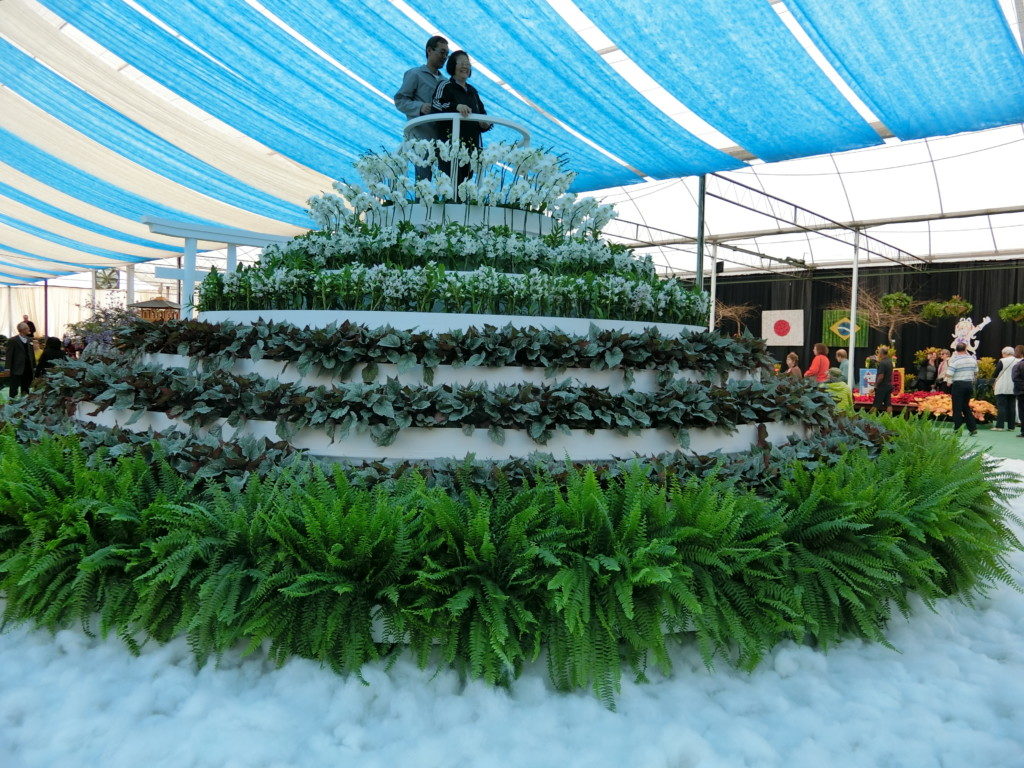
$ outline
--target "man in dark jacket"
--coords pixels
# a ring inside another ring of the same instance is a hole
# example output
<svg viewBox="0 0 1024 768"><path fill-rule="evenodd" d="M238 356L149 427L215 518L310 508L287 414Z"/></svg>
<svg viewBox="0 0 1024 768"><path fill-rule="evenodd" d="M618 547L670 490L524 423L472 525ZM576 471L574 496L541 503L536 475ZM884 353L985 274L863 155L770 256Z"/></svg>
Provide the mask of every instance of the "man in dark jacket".
<svg viewBox="0 0 1024 768"><path fill-rule="evenodd" d="M9 372L9 389L10 397L15 397L20 392L27 394L31 385L35 369L35 352L27 323L23 322L17 325L18 335L10 339L7 344L5 365Z"/></svg>

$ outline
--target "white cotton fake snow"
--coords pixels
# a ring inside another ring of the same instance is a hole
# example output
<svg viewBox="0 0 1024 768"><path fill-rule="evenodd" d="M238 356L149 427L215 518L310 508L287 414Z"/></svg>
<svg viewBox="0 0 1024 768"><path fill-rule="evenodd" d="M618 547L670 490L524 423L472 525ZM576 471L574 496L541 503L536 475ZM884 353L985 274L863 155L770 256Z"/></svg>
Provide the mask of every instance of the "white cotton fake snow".
<svg viewBox="0 0 1024 768"><path fill-rule="evenodd" d="M454 673L419 671L409 659L365 668L366 686L354 677L341 678L311 662L296 659L277 670L264 659L231 657L197 670L184 641L146 646L140 658L131 657L119 641L91 639L75 628L52 635L20 626L0 635L0 767L96 766L106 768L280 768L338 766L401 768L528 766L616 768L962 768L1024 768L1024 595L1001 586L973 609L947 600L934 614L918 603L909 622L895 616L887 634L899 651L851 640L825 654L790 643L779 646L752 675L723 666L708 673L692 646L674 652L675 676L639 686L626 679L615 713L605 710L589 692L559 694L550 689L542 663L530 667L510 692L475 682L462 685ZM1003 467L1024 474L1024 461L1006 461ZM1014 565L1024 573L1024 555L1017 553Z"/></svg>

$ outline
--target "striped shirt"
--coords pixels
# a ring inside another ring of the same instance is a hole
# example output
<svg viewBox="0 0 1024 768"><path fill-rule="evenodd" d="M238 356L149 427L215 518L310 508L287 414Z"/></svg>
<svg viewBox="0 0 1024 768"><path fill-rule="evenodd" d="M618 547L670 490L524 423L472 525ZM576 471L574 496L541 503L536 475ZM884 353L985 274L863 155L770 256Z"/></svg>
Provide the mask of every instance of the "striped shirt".
<svg viewBox="0 0 1024 768"><path fill-rule="evenodd" d="M947 368L947 372L953 382L962 381L973 382L977 376L978 368L978 363L975 357L966 353L956 353L949 361Z"/></svg>

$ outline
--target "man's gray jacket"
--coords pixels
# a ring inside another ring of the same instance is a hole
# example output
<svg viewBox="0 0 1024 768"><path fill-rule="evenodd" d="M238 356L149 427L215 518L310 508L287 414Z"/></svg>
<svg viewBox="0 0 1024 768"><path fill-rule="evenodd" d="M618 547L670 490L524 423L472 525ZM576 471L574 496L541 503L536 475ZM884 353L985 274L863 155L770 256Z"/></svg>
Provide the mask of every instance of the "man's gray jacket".
<svg viewBox="0 0 1024 768"><path fill-rule="evenodd" d="M401 87L394 97L394 105L410 120L422 115L421 109L424 104L430 105L438 85L446 79L441 74L432 72L428 66L424 65L409 70L405 73ZM411 135L417 138L435 139L438 135L436 124L419 125L412 129Z"/></svg>

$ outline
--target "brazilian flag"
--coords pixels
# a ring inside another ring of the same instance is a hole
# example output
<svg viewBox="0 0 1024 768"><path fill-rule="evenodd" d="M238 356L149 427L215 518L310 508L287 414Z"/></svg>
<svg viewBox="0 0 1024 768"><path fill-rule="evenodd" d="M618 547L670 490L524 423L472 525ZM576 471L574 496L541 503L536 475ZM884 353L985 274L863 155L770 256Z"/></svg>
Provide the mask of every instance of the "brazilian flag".
<svg viewBox="0 0 1024 768"><path fill-rule="evenodd" d="M848 310L823 310L822 342L830 347L836 348L848 346L851 329L850 317ZM867 325L860 319L857 324L855 347L867 347Z"/></svg>

